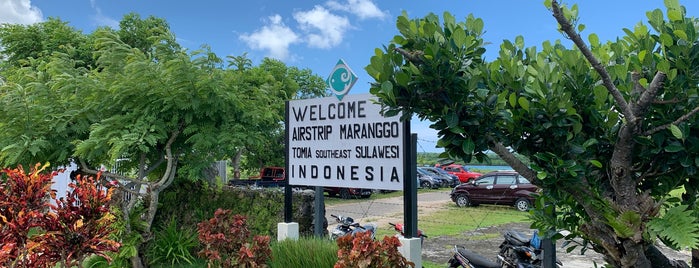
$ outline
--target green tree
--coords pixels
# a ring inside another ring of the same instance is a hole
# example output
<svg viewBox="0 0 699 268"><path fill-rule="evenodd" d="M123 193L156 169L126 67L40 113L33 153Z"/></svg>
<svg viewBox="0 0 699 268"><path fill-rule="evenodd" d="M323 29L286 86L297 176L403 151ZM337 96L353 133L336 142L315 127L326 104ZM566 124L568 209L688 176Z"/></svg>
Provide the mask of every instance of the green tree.
<svg viewBox="0 0 699 268"><path fill-rule="evenodd" d="M0 163L7 165L37 162L67 163L71 158L80 163L82 171L95 174L100 165L114 168L102 175L119 179L121 191L133 193L133 198L120 204L124 219L139 211L139 202L143 202L144 213L138 217L144 220L144 226L133 226L126 220L126 236L137 235L136 248L152 237L150 230L158 205L159 193L170 185L176 177L197 180L213 161L230 157L238 149L264 140L270 129L281 128L283 101L304 91L293 80L307 73L276 62L242 71L223 68L223 60L206 48L188 53L180 48L164 20L152 18L143 20L135 15L127 15L122 22L120 31L107 28L99 29L85 38L93 56L93 65L83 67L80 60L63 51L46 48L34 58L25 58L29 65L14 65L1 71L6 83L0 86L0 121L4 130L0 135ZM131 257L132 267L144 267L139 255ZM321 79L311 75L309 83Z"/></svg>
<svg viewBox="0 0 699 268"><path fill-rule="evenodd" d="M84 67L92 64L91 50L88 45L88 36L84 35L79 31L67 25L67 23L55 18L49 18L47 21L31 25L11 24L4 24L0 25L0 49L5 57L4 61L0 62L0 69L4 69L12 66L26 66L31 64L31 59L35 59L46 56L51 53L58 52L64 53L75 59L78 66Z"/></svg>
<svg viewBox="0 0 699 268"><path fill-rule="evenodd" d="M486 151L490 150L496 153L519 173L545 189L533 214L537 228L558 228L572 231L566 239L582 237L614 267L669 267L682 265L666 258L653 245L657 237L674 248L687 246L696 249L699 244L699 227L696 204L698 186L699 142L697 125L699 68L699 32L695 27L699 20L685 17L685 9L676 1L666 1L667 13L655 9L647 13L650 26L640 23L632 29L625 29L626 36L603 44L595 34L590 34L587 43L578 34L585 26L577 23L577 6L563 7L554 0L547 3L562 31L576 45L571 50L558 42L543 42L541 50L525 46L522 36L501 43L498 57L493 62L484 62L483 21L470 15L461 23L446 12L442 21L434 14L411 20L405 13L397 18L397 27L400 32L384 50L378 49L366 69L375 80L370 91L379 97L387 114L403 113L406 119L413 115L435 122L431 127L439 131L439 146L444 148L446 157L487 161ZM686 192L681 199L670 197L670 191L682 189ZM516 158L515 152L530 161L530 166ZM543 212L554 207L556 216Z"/></svg>

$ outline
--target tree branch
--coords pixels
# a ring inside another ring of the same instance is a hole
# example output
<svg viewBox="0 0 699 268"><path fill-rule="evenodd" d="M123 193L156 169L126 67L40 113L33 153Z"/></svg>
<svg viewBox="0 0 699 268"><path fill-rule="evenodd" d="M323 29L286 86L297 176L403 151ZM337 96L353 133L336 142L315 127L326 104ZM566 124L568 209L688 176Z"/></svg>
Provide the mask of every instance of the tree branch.
<svg viewBox="0 0 699 268"><path fill-rule="evenodd" d="M526 178L530 181L535 184L538 180L536 172L530 168L520 160L509 150L501 143L496 141L493 137L489 136L487 137L491 144L489 148L499 156L516 171L521 175Z"/></svg>
<svg viewBox="0 0 699 268"><path fill-rule="evenodd" d="M174 142L180 133L183 126L181 126L173 132L165 145L165 157L167 162L166 164L166 168L165 172L160 180L156 183L151 186L153 187L159 187L163 186L167 187L171 182L173 180L176 169L177 159L173 156L171 147Z"/></svg>
<svg viewBox="0 0 699 268"><path fill-rule="evenodd" d="M663 87L666 76L663 72L658 71L651 82L648 89L643 91L643 92L635 104L633 111L635 115L640 117L644 117L643 115L647 109L653 102L656 98L659 91L659 89ZM638 81L634 81L635 84L638 84Z"/></svg>
<svg viewBox="0 0 699 268"><path fill-rule="evenodd" d="M90 169L83 159L79 158L78 159L78 160L80 164L80 169L84 172L90 174L96 175L101 172L101 174L105 176L123 180L136 183L143 183L143 181L141 180L118 174L109 172L104 172L92 169Z"/></svg>
<svg viewBox="0 0 699 268"><path fill-rule="evenodd" d="M601 76L603 84L608 91L613 97L622 113L629 122L635 122L636 118L630 106L613 83L609 74L599 61L592 53L580 36L574 29L572 24L566 19L557 1L553 0L552 3L552 7L553 15L561 27L561 29L574 43L599 75Z"/></svg>
<svg viewBox="0 0 699 268"><path fill-rule="evenodd" d="M678 125L678 124L687 120L698 112L699 112L699 107L695 107L693 110L686 114L680 117L671 123L670 123L656 127L643 133L644 136L648 136L656 133L665 129L666 129L672 125Z"/></svg>

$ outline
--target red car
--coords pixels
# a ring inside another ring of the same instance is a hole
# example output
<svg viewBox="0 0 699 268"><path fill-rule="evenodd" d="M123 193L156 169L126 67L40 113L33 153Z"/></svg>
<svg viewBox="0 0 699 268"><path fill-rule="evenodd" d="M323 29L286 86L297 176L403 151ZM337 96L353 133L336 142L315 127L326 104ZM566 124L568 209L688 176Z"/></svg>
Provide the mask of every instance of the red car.
<svg viewBox="0 0 699 268"><path fill-rule="evenodd" d="M535 199L533 195L539 191L538 187L532 184L525 178L514 171L494 171L486 174L468 183L462 184L454 188L451 193L451 198L457 206L462 207L481 204L514 205L517 210L524 211L528 211Z"/></svg>
<svg viewBox="0 0 699 268"><path fill-rule="evenodd" d="M463 166L458 164L454 164L444 165L437 164L434 166L445 170L447 173L452 174L458 176L460 182L463 183L469 182L469 181L474 179L477 178L483 174L476 172L472 172L467 168Z"/></svg>

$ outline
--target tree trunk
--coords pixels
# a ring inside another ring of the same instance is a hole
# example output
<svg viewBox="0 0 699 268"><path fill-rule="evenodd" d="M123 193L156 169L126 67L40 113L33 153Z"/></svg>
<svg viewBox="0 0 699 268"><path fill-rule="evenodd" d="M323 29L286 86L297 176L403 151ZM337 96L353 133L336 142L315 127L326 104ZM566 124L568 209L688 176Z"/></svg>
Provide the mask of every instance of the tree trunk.
<svg viewBox="0 0 699 268"><path fill-rule="evenodd" d="M240 164L242 156L243 151L242 149L237 151L235 156L230 160L232 160L232 164L231 162L234 171L234 175L233 176L235 180L239 180L240 178Z"/></svg>

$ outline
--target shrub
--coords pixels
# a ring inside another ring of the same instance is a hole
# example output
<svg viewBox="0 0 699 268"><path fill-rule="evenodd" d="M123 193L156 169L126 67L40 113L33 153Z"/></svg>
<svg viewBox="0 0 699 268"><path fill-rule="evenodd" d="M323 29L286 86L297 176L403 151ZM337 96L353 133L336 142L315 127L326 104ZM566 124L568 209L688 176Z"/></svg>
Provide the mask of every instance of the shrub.
<svg viewBox="0 0 699 268"><path fill-rule="evenodd" d="M46 173L42 171L49 166L37 164L27 175L21 166L15 169L2 169L3 178L0 182L0 242L3 246L0 250L0 264L4 266L19 267L43 267L54 266L59 262L63 267L80 266L83 259L94 254L110 259L105 253L118 251L120 243L109 239L114 230L110 227L115 218L109 211L108 204L111 198L112 190L98 187L99 173L96 178L78 176L75 181L69 184L70 190L65 198L56 199L55 191L50 189L52 177L58 172ZM57 205L52 205L49 198L53 199Z"/></svg>
<svg viewBox="0 0 699 268"><path fill-rule="evenodd" d="M217 209L214 214L214 217L198 224L198 237L200 241L204 246L204 249L199 252L199 255L207 259L210 267L266 267L267 260L271 254L269 245L270 241L270 236L256 236L251 239L251 234L249 229L247 228L246 217L241 215L232 215L230 210Z"/></svg>
<svg viewBox="0 0 699 268"><path fill-rule="evenodd" d="M296 241L289 239L273 243L271 248L273 258L268 265L272 268L303 267L332 267L337 261L337 254L338 248L336 242L328 239L316 238L302 238Z"/></svg>
<svg viewBox="0 0 699 268"><path fill-rule="evenodd" d="M179 264L193 264L197 258L191 253L199 244L197 238L197 233L190 229L186 228L178 228L177 223L173 218L167 225L160 228L155 234L155 238L149 245L146 256L150 265L165 264L172 266Z"/></svg>
<svg viewBox="0 0 699 268"><path fill-rule="evenodd" d="M353 268L357 267L364 268L368 267L379 268L406 267L415 267L414 263L407 261L397 249L400 244L398 238L391 236L385 236L382 241L376 241L372 239L371 232L361 232L350 236L345 236L338 238L337 242L339 249L337 253L338 259L334 267L337 268Z"/></svg>

